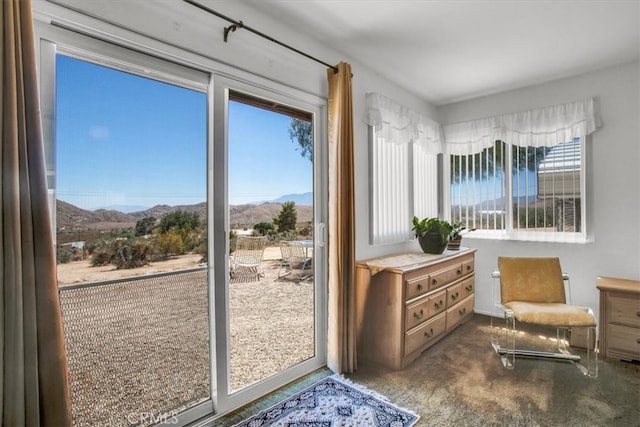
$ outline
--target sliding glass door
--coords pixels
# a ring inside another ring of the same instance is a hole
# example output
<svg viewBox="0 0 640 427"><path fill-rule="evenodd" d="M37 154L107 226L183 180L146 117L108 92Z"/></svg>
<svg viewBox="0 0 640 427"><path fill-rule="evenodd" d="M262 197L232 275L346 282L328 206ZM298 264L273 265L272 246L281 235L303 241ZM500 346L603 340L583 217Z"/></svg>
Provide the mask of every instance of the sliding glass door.
<svg viewBox="0 0 640 427"><path fill-rule="evenodd" d="M219 336L226 334L226 339L217 340L218 392L226 390L226 397L221 399L221 408L227 404L231 407L272 390L325 363L325 328L324 264L325 256L322 188L326 185L321 173L324 157L320 136L322 109L318 106L290 95L264 89L252 84L216 76L214 90L214 165L218 170L214 184L214 213L216 229L227 230L224 240L216 242L216 263L226 263L228 268L216 272L216 301L217 319L226 319L225 331L221 330L222 322L217 323Z"/></svg>
<svg viewBox="0 0 640 427"><path fill-rule="evenodd" d="M326 160L323 134L325 113L322 99L253 76L241 82L206 70L191 68L57 28L38 26L43 122L50 202L58 256L58 279L70 373L74 425L150 425L164 422L185 424L210 415L226 413L326 364L326 274L325 270Z"/></svg>

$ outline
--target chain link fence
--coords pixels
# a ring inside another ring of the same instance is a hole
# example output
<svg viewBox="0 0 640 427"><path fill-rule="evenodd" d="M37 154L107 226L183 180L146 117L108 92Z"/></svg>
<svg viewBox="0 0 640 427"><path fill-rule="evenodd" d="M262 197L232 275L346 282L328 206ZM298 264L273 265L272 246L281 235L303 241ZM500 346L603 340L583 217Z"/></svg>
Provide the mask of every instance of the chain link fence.
<svg viewBox="0 0 640 427"><path fill-rule="evenodd" d="M208 398L210 391L209 315L207 267L112 281L61 287L60 296L68 357L74 426L108 425L112 426L147 425L169 420L177 413Z"/></svg>

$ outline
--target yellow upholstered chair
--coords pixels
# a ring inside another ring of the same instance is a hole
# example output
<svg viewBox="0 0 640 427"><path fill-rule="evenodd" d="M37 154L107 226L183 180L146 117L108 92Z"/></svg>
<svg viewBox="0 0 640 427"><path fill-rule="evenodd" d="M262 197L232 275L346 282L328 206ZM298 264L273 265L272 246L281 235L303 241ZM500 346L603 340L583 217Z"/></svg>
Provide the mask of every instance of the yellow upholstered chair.
<svg viewBox="0 0 640 427"><path fill-rule="evenodd" d="M572 362L586 375L597 377L598 372L597 357L597 331L595 315L590 308L571 305L569 277L561 271L559 258L498 257L498 269L492 273L493 280L494 312L492 318L492 345L505 367L514 368L516 356L549 358ZM517 322L549 326L556 328L557 352L520 349L516 348ZM581 356L570 352L566 333L573 328L584 328L586 332L586 360L582 360ZM505 318L504 327L496 326L496 318Z"/></svg>

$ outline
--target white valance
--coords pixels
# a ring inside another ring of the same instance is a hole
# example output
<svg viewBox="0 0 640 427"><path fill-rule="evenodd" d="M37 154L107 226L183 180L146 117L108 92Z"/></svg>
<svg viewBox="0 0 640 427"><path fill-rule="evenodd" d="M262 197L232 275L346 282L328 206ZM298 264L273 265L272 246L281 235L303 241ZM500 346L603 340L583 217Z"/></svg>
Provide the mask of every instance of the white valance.
<svg viewBox="0 0 640 427"><path fill-rule="evenodd" d="M425 148L428 152L437 153L442 153L442 133L440 124L420 113L414 111L378 93L367 93L364 122L373 127L377 134L387 142L399 144L413 142Z"/></svg>
<svg viewBox="0 0 640 427"><path fill-rule="evenodd" d="M501 140L511 144L523 147L531 146L536 147L557 145L564 142L569 142L578 137L582 138L595 131L598 125L594 110L594 102L592 98L586 100L486 118L442 126L446 143L445 150L448 154L459 155L466 155L478 153L485 149L493 146L496 140Z"/></svg>

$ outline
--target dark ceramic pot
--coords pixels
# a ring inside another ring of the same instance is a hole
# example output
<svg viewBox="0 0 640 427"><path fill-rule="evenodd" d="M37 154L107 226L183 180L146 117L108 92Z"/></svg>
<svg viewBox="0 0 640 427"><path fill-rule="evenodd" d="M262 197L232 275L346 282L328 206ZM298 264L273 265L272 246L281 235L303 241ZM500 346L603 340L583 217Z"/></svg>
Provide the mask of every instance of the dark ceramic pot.
<svg viewBox="0 0 640 427"><path fill-rule="evenodd" d="M424 253L435 254L439 254L443 253L448 243L447 239L443 239L442 235L439 233L428 233L423 236L418 238L420 246Z"/></svg>

